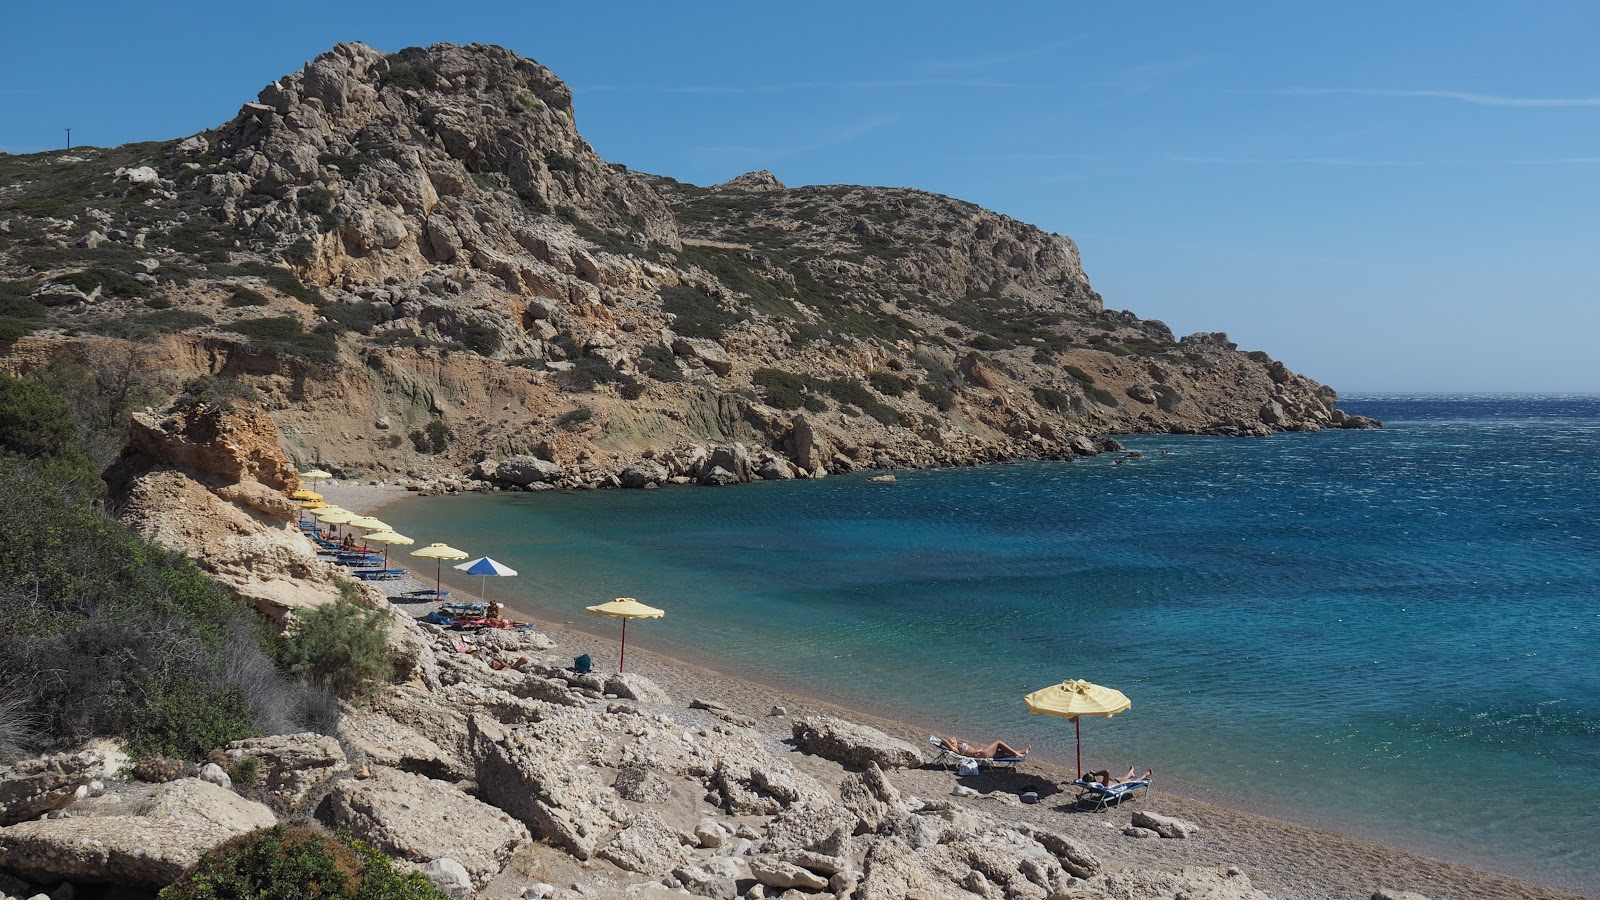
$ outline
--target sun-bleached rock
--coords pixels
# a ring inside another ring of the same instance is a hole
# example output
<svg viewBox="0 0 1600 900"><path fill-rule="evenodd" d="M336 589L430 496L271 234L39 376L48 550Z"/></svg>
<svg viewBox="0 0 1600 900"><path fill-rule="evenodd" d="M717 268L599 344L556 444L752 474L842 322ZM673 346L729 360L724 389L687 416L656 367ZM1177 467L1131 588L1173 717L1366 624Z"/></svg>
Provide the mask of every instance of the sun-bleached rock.
<svg viewBox="0 0 1600 900"><path fill-rule="evenodd" d="M633 822L616 833L598 850L596 855L611 862L624 869L648 875L663 875L688 862L691 854L683 835L665 825L656 817L647 814L635 818Z"/></svg>
<svg viewBox="0 0 1600 900"><path fill-rule="evenodd" d="M103 774L105 755L97 751L80 751L27 759L0 768L0 826L34 818L70 804L79 788L84 787Z"/></svg>
<svg viewBox="0 0 1600 900"><path fill-rule="evenodd" d="M910 767L922 764L921 750L908 742L891 737L876 729L827 716L817 716L796 720L792 725L793 736L799 747L807 752L848 765L865 768L871 763L885 769Z"/></svg>
<svg viewBox="0 0 1600 900"><path fill-rule="evenodd" d="M246 739L229 743L225 749L226 758L234 765L248 756L259 760L259 781L270 805L281 814L288 815L305 811L306 803L320 786L350 770L348 758L335 737L309 733Z"/></svg>
<svg viewBox="0 0 1600 900"><path fill-rule="evenodd" d="M1192 837L1199 833L1200 828L1195 824L1179 819L1143 810L1133 812L1132 825L1136 827L1145 828L1156 832L1164 838L1175 839L1184 839Z"/></svg>
<svg viewBox="0 0 1600 900"><path fill-rule="evenodd" d="M73 880L160 885L172 883L207 851L230 838L276 824L276 818L266 806L245 799L223 788L192 777L161 785L149 796L132 803L124 814L101 816L85 815L23 822L0 830L0 865L35 881Z"/></svg>

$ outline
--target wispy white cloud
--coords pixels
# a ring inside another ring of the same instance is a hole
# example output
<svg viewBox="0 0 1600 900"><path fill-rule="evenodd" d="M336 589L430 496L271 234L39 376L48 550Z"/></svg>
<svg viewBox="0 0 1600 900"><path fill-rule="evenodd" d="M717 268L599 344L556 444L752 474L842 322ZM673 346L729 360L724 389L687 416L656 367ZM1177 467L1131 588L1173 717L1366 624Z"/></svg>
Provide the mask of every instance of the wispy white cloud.
<svg viewBox="0 0 1600 900"><path fill-rule="evenodd" d="M1406 99L1440 99L1482 106L1501 107L1547 108L1600 107L1600 97L1584 97L1552 98L1507 96L1448 90L1417 90L1358 88L1289 88L1271 92L1279 95L1304 97L1346 95Z"/></svg>
<svg viewBox="0 0 1600 900"><path fill-rule="evenodd" d="M794 82L759 85L659 85L630 84L593 85L573 88L577 94L603 93L708 94L728 95L771 94L828 91L912 90L934 88L945 88L991 90L1026 90L1039 86L981 78L906 78L902 79L867 79L863 80Z"/></svg>
<svg viewBox="0 0 1600 900"><path fill-rule="evenodd" d="M955 71L993 68L1042 56L1072 46L1079 45L1085 41L1084 35L1073 39L1054 42L1028 48L992 54L963 57L952 57L922 61L912 67L935 71Z"/></svg>
<svg viewBox="0 0 1600 900"><path fill-rule="evenodd" d="M1221 60L1221 56L1214 54L1196 54L1165 60L1159 60L1126 66L1112 72L1100 81L1099 85L1115 88L1133 94L1144 94L1174 77Z"/></svg>

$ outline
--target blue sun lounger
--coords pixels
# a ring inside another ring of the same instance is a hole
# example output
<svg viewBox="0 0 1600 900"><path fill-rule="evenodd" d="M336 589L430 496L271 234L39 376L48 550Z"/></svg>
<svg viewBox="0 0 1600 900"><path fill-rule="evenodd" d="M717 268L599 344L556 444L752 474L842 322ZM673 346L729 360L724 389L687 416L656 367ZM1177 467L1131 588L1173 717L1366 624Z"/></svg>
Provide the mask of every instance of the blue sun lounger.
<svg viewBox="0 0 1600 900"><path fill-rule="evenodd" d="M359 577L365 580L371 581L376 580L395 580L404 576L407 570L401 568L395 569L360 570L353 572Z"/></svg>
<svg viewBox="0 0 1600 900"><path fill-rule="evenodd" d="M940 754L934 760L935 765L947 765L958 769L970 763L969 768L993 768L997 767L1012 768L1029 758L1026 754L1020 756L989 758L966 756L948 748L939 736L929 736L929 741Z"/></svg>
<svg viewBox="0 0 1600 900"><path fill-rule="evenodd" d="M1093 811L1103 811L1111 807L1119 807L1123 799L1134 795L1142 789L1147 795L1151 782L1147 779L1136 779L1108 787L1097 782L1080 779L1071 783L1080 790L1074 802L1080 806L1087 806Z"/></svg>

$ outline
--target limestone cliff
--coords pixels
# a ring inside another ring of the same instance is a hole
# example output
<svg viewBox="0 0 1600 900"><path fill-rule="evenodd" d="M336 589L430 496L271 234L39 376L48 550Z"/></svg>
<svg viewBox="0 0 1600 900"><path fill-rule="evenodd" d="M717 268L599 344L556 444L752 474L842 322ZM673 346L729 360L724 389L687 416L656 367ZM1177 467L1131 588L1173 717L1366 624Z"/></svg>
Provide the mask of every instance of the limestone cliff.
<svg viewBox="0 0 1600 900"><path fill-rule="evenodd" d="M1099 451L1102 434L1161 431L1246 435L1375 424L1334 409L1335 393L1259 352L1242 353L1220 333L1176 339L1162 323L1104 309L1071 240L954 199L915 190L843 186L787 187L766 171L705 188L632 172L599 158L577 132L570 90L549 70L498 47L439 45L390 53L344 43L269 86L217 130L170 142L0 159L0 369L25 372L61 355L96 357L114 343L163 375L169 391L194 375L228 376L253 388L293 456L349 472L491 477L503 484L574 486L810 476L860 467L948 465L1013 458L1065 458Z"/></svg>

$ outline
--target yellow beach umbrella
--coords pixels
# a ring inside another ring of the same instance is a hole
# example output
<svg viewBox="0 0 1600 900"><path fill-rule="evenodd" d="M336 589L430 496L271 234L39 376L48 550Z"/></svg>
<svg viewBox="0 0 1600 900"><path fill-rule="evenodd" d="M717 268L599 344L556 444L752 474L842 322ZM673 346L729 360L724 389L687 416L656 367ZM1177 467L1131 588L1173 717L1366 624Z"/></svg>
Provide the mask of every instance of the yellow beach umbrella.
<svg viewBox="0 0 1600 900"><path fill-rule="evenodd" d="M1082 775L1080 718L1084 715L1110 717L1131 708L1131 701L1119 691L1079 679L1073 679L1035 691L1025 696L1024 702L1030 713L1053 715L1070 719L1074 722L1077 739L1077 775Z"/></svg>
<svg viewBox="0 0 1600 900"><path fill-rule="evenodd" d="M301 509L309 511L326 508L331 505L319 500L309 500L300 502Z"/></svg>
<svg viewBox="0 0 1600 900"><path fill-rule="evenodd" d="M354 519L359 517L349 511L337 508L325 508L314 511L313 515L320 521L327 524L341 525L349 523Z"/></svg>
<svg viewBox="0 0 1600 900"><path fill-rule="evenodd" d="M366 534L365 542L384 544L384 565L387 569L388 545L409 545L414 543L413 539L397 533L391 530L381 530Z"/></svg>
<svg viewBox="0 0 1600 900"><path fill-rule="evenodd" d="M298 488L290 494L291 498L296 500L315 501L320 501L324 499L320 493L306 488Z"/></svg>
<svg viewBox="0 0 1600 900"><path fill-rule="evenodd" d="M368 516L356 516L350 520L347 524L366 530L379 531L385 531L390 529L389 525L376 518Z"/></svg>
<svg viewBox="0 0 1600 900"><path fill-rule="evenodd" d="M636 618L658 618L664 616L664 611L644 604L633 598L618 598L607 603L586 607L587 611L597 615L616 617L623 619L621 650L619 657L619 674L623 671L625 659L626 626L629 619Z"/></svg>
<svg viewBox="0 0 1600 900"><path fill-rule="evenodd" d="M305 471L299 472L298 475L301 479L313 480L328 479L333 477L332 473L319 469L314 468Z"/></svg>
<svg viewBox="0 0 1600 900"><path fill-rule="evenodd" d="M435 597L442 597L442 561L446 559L457 560L468 558L468 554L463 551L451 547L443 543L436 542L419 550L412 551L411 556L426 558L434 558L436 562L436 584Z"/></svg>

